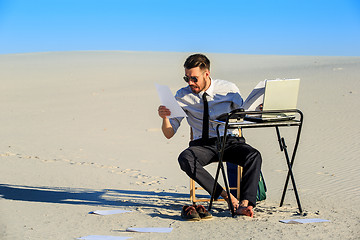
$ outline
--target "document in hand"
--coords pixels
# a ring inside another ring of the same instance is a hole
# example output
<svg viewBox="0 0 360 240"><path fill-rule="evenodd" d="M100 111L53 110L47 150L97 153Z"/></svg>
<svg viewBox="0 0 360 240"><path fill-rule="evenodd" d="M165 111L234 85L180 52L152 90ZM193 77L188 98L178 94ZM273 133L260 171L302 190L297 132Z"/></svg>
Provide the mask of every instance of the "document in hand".
<svg viewBox="0 0 360 240"><path fill-rule="evenodd" d="M157 89L161 104L164 106L166 106L171 112L170 118L179 117L186 117L186 114L180 106L173 95L169 87L165 85L163 85L155 84Z"/></svg>

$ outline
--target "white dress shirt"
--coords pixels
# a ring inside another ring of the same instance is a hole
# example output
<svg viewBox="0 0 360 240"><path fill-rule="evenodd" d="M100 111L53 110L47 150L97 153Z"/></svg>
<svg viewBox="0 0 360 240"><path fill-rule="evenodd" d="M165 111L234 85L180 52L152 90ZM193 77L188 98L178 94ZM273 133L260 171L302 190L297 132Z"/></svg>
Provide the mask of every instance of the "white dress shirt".
<svg viewBox="0 0 360 240"><path fill-rule="evenodd" d="M214 120L220 115L239 108L243 105L243 100L240 94L239 90L235 84L224 80L211 79L211 83L208 89L206 90L209 109L209 119ZM187 120L193 131L193 136L194 140L201 138L203 121L203 103L202 96L204 92L197 94L192 92L189 86L187 86L178 90L175 96L176 99L187 115ZM184 118L171 118L170 122L175 132L175 134ZM216 128L216 124L209 122L209 137L217 137ZM229 130L227 134L238 134L238 130ZM223 134L223 127L219 129L221 134Z"/></svg>

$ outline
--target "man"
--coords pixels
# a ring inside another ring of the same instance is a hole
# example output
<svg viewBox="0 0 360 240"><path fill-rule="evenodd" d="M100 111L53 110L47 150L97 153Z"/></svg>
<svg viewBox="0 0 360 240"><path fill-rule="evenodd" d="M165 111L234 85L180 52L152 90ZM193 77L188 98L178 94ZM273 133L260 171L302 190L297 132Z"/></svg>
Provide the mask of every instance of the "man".
<svg viewBox="0 0 360 240"><path fill-rule="evenodd" d="M188 57L184 63L185 73L184 81L189 85L178 90L175 97L187 115L187 120L193 131L193 136L194 140L189 143L189 147L180 154L178 160L181 168L189 177L193 179L211 195L213 190L214 183L214 179L203 167L218 160L216 144L216 125L209 122L209 119L215 119L220 115L241 107L243 102L238 89L235 84L222 80L218 80L210 78L210 61L204 54L195 54ZM238 215L245 215L251 217L254 215L253 208L256 204L256 196L262 160L259 152L246 143L244 138L239 136L237 130L229 130L229 136L226 144L224 156L224 161L240 165L243 167L243 178L241 186L241 190L240 203L232 194L228 197L226 191L218 184L214 194L216 200L221 195L227 202L231 201ZM158 115L163 119L162 124L162 131L166 138L170 139L176 132L183 118L169 118L171 111L165 106L158 107Z"/></svg>

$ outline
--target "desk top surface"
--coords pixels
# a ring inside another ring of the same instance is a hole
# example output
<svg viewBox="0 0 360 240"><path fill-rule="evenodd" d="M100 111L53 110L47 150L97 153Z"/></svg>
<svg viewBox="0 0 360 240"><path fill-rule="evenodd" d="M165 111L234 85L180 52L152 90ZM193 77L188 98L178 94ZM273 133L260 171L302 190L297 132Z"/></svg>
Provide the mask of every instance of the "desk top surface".
<svg viewBox="0 0 360 240"><path fill-rule="evenodd" d="M247 128L266 127L286 126L299 126L301 125L301 121L297 120L280 121L262 122L254 122L243 120L245 121L241 121L229 122L228 125L229 128ZM216 124L225 125L226 123L225 121L213 120L209 120L212 122Z"/></svg>

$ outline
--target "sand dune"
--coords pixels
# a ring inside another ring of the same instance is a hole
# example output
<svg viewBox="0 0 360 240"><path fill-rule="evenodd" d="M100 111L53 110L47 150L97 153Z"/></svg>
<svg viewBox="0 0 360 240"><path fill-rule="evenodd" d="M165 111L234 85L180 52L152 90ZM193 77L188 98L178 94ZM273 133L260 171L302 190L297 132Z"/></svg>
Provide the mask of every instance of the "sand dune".
<svg viewBox="0 0 360 240"><path fill-rule="evenodd" d="M285 163L272 129L247 129L244 133L247 141L260 150L263 156L263 170L268 188L268 199L257 206L254 220L243 217L232 218L224 203L216 203L213 212L214 220L191 223L182 221L180 215L181 206L189 203L189 180L179 168L176 157L187 145L189 138L189 128L185 122L173 139L167 140L162 136L157 109L159 102L154 83L169 85L173 92L184 85L182 64L188 53L94 51L90 52L62 52L0 55L0 79L1 83L0 108L1 137L0 142L0 156L2 165L0 169L0 239L73 239L88 235L128 236L137 239L219 239L227 235L244 239L360 239L360 215L357 207L360 203L360 161L359 120L360 84L359 77L360 57L274 56L219 54L207 54L212 61L211 76L235 82L245 98L260 80L274 78L301 78L298 106L305 115L304 127L295 164L295 176L304 212L303 216L297 215L297 207L291 184L285 200L285 206L279 208L279 201L287 172ZM124 232L127 227L173 227L173 232L165 234ZM293 218L323 218L332 222L294 225L280 223L279 220ZM87 213L97 209L116 209L125 209L133 212L108 216L91 215ZM292 146L294 129L283 129L288 146Z"/></svg>

